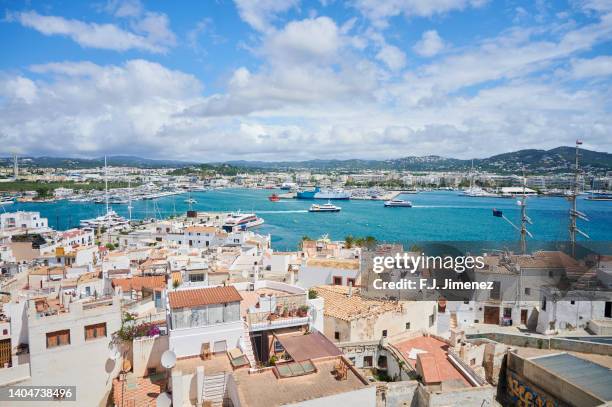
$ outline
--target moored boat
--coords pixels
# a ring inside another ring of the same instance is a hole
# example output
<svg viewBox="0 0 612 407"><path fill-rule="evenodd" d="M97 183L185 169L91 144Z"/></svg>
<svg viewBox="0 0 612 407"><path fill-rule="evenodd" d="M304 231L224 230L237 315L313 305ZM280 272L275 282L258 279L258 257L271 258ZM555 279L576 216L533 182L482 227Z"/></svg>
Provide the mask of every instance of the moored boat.
<svg viewBox="0 0 612 407"><path fill-rule="evenodd" d="M276 194L272 194L272 195L268 197L269 200L273 202L277 202L280 201L280 197Z"/></svg>

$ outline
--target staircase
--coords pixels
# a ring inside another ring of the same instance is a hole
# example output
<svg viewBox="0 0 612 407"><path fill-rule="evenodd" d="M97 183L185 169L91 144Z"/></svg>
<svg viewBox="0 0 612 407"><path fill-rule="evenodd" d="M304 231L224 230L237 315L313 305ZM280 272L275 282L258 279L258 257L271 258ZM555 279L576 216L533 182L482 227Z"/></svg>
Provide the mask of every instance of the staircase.
<svg viewBox="0 0 612 407"><path fill-rule="evenodd" d="M243 338L244 342L244 347L243 351L250 363L251 369L256 369L257 365L252 346L252 342L250 334L248 323L244 323L244 334Z"/></svg>
<svg viewBox="0 0 612 407"><path fill-rule="evenodd" d="M226 374L225 372L204 377L203 390L203 406L220 407L227 405L227 401L225 396Z"/></svg>

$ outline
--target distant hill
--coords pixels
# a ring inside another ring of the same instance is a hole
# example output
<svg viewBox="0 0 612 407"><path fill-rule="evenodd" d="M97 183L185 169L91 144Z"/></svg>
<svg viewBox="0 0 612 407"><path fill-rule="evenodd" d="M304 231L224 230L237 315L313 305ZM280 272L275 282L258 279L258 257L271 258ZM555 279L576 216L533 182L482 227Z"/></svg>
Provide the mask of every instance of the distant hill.
<svg viewBox="0 0 612 407"><path fill-rule="evenodd" d="M40 157L19 157L19 165L22 166L42 168L67 168L71 169L94 168L104 166L104 157L88 159L86 158L73 158L51 157L44 156ZM109 166L128 167L155 168L177 168L194 165L197 163L174 160L160 160L143 158L135 156L107 156L107 162ZM12 165L13 161L12 157L0 157L0 165Z"/></svg>
<svg viewBox="0 0 612 407"><path fill-rule="evenodd" d="M230 175L244 169L262 171L285 170L312 170L335 171L376 170L436 171L466 171L471 168L472 160L467 160L429 155L431 156L410 156L396 159L382 160L365 160L361 159L331 160L318 159L305 161L285 161L275 162L239 160L205 164L174 160L159 160L130 156L111 156L107 158L109 166L128 166L146 168L184 168L176 174L213 170ZM520 173L522 167L529 173L564 173L573 171L575 147L558 147L550 150L528 149L505 153L482 159L473 159L474 167L479 170L497 173ZM19 157L20 166L67 168L75 169L101 167L104 163L104 157L90 159L50 157ZM612 170L612 154L581 149L580 165L585 171L593 173L604 173ZM0 157L0 166L12 166L12 157Z"/></svg>
<svg viewBox="0 0 612 407"><path fill-rule="evenodd" d="M436 171L465 171L471 168L472 160L467 160L448 158L433 155L419 157L413 156L387 160L361 160L357 159L343 160L314 160L294 162L232 161L227 162L236 167L257 168L275 170L285 169L328 170L362 170L366 169L379 170ZM523 167L530 173L557 173L570 172L573 168L575 157L575 147L559 147L549 150L543 150L529 149L496 155L488 158L473 160L475 168L496 173L519 173ZM585 171L601 173L612 170L612 154L581 149L580 165Z"/></svg>

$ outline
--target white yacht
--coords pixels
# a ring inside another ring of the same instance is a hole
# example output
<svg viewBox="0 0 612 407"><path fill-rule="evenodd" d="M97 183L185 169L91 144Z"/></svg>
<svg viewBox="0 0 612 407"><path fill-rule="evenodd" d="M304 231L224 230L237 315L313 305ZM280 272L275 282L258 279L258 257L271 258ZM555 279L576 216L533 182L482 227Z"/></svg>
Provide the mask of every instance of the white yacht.
<svg viewBox="0 0 612 407"><path fill-rule="evenodd" d="M309 212L339 212L341 209L341 207L333 205L329 200L328 203L320 205L316 204L311 205L309 209Z"/></svg>
<svg viewBox="0 0 612 407"><path fill-rule="evenodd" d="M14 202L14 197L12 196L4 196L0 197L0 205L6 205L13 204Z"/></svg>
<svg viewBox="0 0 612 407"><path fill-rule="evenodd" d="M386 201L384 204L385 207L412 207L412 202L410 201L399 199L391 199L393 200Z"/></svg>
<svg viewBox="0 0 612 407"><path fill-rule="evenodd" d="M116 213L114 210L109 210L106 214L95 218L81 220L80 225L82 227L95 228L102 227L111 229L126 226L129 224L129 221Z"/></svg>
<svg viewBox="0 0 612 407"><path fill-rule="evenodd" d="M230 232L249 229L250 228L258 226L264 223L263 219L258 217L253 213L242 213L238 212L229 214L224 223L222 227L224 231Z"/></svg>

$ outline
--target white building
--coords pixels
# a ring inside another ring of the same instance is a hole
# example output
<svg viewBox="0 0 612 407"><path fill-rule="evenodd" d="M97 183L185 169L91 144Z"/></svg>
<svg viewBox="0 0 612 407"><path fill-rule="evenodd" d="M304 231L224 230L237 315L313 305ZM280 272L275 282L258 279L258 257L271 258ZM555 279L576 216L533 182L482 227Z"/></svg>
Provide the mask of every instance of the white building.
<svg viewBox="0 0 612 407"><path fill-rule="evenodd" d="M573 290L566 293L562 293L555 288L550 287L546 287L541 290L541 295L542 299L538 316L538 321L536 331L543 334L553 334L565 330L573 330L579 328L586 328L589 321L594 320L612 320L612 293L601 291Z"/></svg>
<svg viewBox="0 0 612 407"><path fill-rule="evenodd" d="M211 353L223 352L238 347L244 334L244 324L240 316L240 305L242 298L234 286L218 287L187 289L180 289L168 293L168 311L169 347L179 358Z"/></svg>
<svg viewBox="0 0 612 407"><path fill-rule="evenodd" d="M120 300L116 297L92 301L83 301L73 302L63 310L56 304L50 304L46 300L30 301L24 310L27 314L27 340L29 347L29 363L16 364L6 372L1 372L0 384L43 386L76 386L76 405L93 406L105 404L112 385L112 380L119 373L121 359L112 360L109 356L111 337L121 326ZM29 375L24 375L29 366ZM18 333L19 328L11 330Z"/></svg>
<svg viewBox="0 0 612 407"><path fill-rule="evenodd" d="M47 219L41 217L39 212L31 212L20 211L16 212L0 213L0 230L3 231L26 230L30 232L44 232L49 231Z"/></svg>

